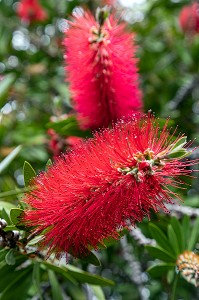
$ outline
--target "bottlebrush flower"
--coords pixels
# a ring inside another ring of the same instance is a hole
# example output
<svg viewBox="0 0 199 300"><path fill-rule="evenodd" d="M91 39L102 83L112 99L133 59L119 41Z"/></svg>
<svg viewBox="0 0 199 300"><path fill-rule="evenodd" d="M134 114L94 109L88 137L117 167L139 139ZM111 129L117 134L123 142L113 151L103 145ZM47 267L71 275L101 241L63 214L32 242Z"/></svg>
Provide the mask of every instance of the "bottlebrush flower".
<svg viewBox="0 0 199 300"><path fill-rule="evenodd" d="M173 196L178 197L169 187L182 187L182 181L177 177L181 175L188 176L192 171L185 168L195 163L179 160L188 154L186 139L182 134L175 139L169 132L167 128L167 121L161 133L157 121L151 114L142 116L136 113L131 120L121 121L115 124L112 129L106 129L99 133L95 133L94 138L90 139L75 147L73 151L67 153L44 173L40 174L33 183L37 188L27 195L25 200L29 207L25 212L24 221L27 226L35 226L35 232L44 231L43 246L49 246L50 252L54 250L58 253L64 251L72 253L76 256L87 253L87 249L96 248L106 238L110 237L118 239L121 228L142 221L144 216L149 216L151 210L157 212L160 208L166 210L163 202L171 202Z"/></svg>
<svg viewBox="0 0 199 300"><path fill-rule="evenodd" d="M64 44L66 48L66 54L65 58L66 64L66 72L70 85L70 89L74 103L75 108L79 115L80 126L84 129L96 129L102 127L107 127L114 121L140 109L142 105L141 97L141 93L138 87L137 60L135 57L135 52L136 48L133 44L134 34L127 32L124 23L118 24L115 18L112 16L108 18L100 25L89 12L85 12L83 16L76 16L70 26L66 33Z"/></svg>
<svg viewBox="0 0 199 300"><path fill-rule="evenodd" d="M38 21L43 21L47 19L47 14L45 10L43 9L38 1L39 0L21 0L18 6L17 11L18 16L23 20L23 21L33 23L31 22Z"/></svg>
<svg viewBox="0 0 199 300"><path fill-rule="evenodd" d="M199 33L199 4L195 2L190 5L184 6L180 13L179 18L179 22L182 29L185 33L187 33L194 34Z"/></svg>

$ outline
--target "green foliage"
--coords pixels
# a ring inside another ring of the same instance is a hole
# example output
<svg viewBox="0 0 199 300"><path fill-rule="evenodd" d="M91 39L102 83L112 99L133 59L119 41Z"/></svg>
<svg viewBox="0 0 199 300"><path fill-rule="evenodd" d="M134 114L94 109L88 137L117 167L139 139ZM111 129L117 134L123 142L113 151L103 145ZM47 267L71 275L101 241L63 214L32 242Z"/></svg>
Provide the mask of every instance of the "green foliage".
<svg viewBox="0 0 199 300"><path fill-rule="evenodd" d="M0 241L0 300L18 299L29 300L33 298L59 300L69 298L73 300L86 300L85 287L88 287L98 300L113 299L137 300L142 297L139 293L143 287L132 281L132 273L136 273L136 268L132 270L130 262L126 261L119 242L109 238L103 241L97 256L92 251L86 256L73 260L69 254L70 265L51 256L46 261L46 252L40 252L38 245L42 240L43 234L30 236L29 229L22 225L20 219L23 214L23 194L29 192L33 188L32 181L38 172L49 169L54 159L53 154L49 148L50 137L47 130L52 128L59 137L59 144L63 143L67 137L74 136L85 138L93 136L90 131L81 131L74 113L68 85L65 81L62 42L64 36L62 21L73 13L77 13L80 6L94 10L102 1L59 0L59 6L55 0L40 0L43 7L47 10L49 17L45 23L23 24L16 15L17 0L0 0L0 217L8 223L2 234L13 231L19 231L20 236L12 248L8 247L4 249ZM181 131L191 139L196 138L195 145L199 143L198 128L199 124L198 111L199 36L189 38L183 34L178 23L179 10L191 1L184 0L180 1L150 0L139 6L128 7L121 16L129 20L129 30L136 32L137 54L139 61L140 84L143 92L144 111L153 110L160 119L160 127L162 128L166 118L170 116L169 126L175 127L180 124L175 136ZM128 244L133 247L133 255L143 273L141 278L146 277L145 270L147 265L150 276L142 283L151 300L160 300L169 296L176 274L176 259L185 250L198 251L198 235L199 219L180 213L175 217L166 217L161 214L152 216L150 226L146 220L140 224L141 231L148 238L152 237L158 245L141 247L138 239L128 238ZM199 189L198 178L190 178L187 181L188 190L181 190L182 198L186 200L183 205L199 209ZM180 277L177 292L178 299L198 299L196 289ZM185 136L171 147L170 159L192 155L183 150L186 140ZM95 265L93 273L90 264ZM136 16L140 16L140 21L136 21ZM119 235L126 234L127 229ZM171 189L175 194L175 187Z"/></svg>
<svg viewBox="0 0 199 300"><path fill-rule="evenodd" d="M36 175L36 173L32 166L26 161L24 163L23 170L24 178L25 186L28 187L30 185L31 181Z"/></svg>

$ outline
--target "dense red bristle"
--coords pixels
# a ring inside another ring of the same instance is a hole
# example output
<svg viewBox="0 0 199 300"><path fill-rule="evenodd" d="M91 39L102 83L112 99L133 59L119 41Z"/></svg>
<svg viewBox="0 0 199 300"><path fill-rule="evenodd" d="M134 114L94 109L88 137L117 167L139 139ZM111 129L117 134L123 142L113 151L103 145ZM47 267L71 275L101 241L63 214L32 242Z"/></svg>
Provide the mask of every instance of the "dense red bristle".
<svg viewBox="0 0 199 300"><path fill-rule="evenodd" d="M96 129L109 126L114 121L135 111L139 111L142 106L141 93L138 86L137 59L135 57L136 48L133 44L134 35L126 31L125 24L118 24L115 18L111 16L105 22L101 29L104 36L101 40L95 40L96 36L92 34L92 30L99 30L99 25L94 18L89 12L85 12L83 16L76 16L70 24L70 28L66 32L66 36L64 43L66 50L65 63L66 61L66 77L70 84L70 89L74 105L78 113L78 118L83 129Z"/></svg>
<svg viewBox="0 0 199 300"><path fill-rule="evenodd" d="M40 174L35 180L36 189L24 199L30 206L26 211L24 220L26 224L43 230L50 228L44 235L43 246L48 246L51 251L62 252L60 251L71 252L76 256L85 253L88 248L95 248L107 237L119 238L118 229L122 226L126 227L128 222L132 224L142 221L143 217L149 216L151 210L157 211L161 209L166 210L163 202L172 203L172 197L179 197L169 187L181 188L182 181L177 177L181 175L189 176L192 171L185 168L195 163L185 160L181 162L180 159L167 160L159 167L154 166L152 173L145 172L143 161L147 167L147 161L141 158L140 173L138 177L132 173L128 174L128 170L133 171L135 166L139 166L136 155L150 150L155 157L160 153L169 149L170 134L165 126L161 133L157 130L157 122L154 117L137 115L137 117L133 116L132 120L118 122L113 128L96 133L94 137L75 147L73 151L67 153L61 158L45 173ZM176 142L181 137L177 136Z"/></svg>

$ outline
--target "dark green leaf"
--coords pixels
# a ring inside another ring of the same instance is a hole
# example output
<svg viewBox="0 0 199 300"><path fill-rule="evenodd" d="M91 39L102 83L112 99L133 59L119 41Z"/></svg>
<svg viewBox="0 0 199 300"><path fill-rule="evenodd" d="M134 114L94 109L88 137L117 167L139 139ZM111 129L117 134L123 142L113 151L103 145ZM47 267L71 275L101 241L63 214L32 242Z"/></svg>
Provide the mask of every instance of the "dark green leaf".
<svg viewBox="0 0 199 300"><path fill-rule="evenodd" d="M13 224L15 225L19 225L21 224L20 217L22 217L22 216L24 212L22 209L18 208L12 208L10 212L10 218Z"/></svg>
<svg viewBox="0 0 199 300"><path fill-rule="evenodd" d="M66 279L76 285L77 285L77 281L70 275L67 269L63 266L57 266L48 262L42 262L42 264L41 264L44 268L48 270L48 269L52 270L57 273L61 275Z"/></svg>
<svg viewBox="0 0 199 300"><path fill-rule="evenodd" d="M152 223L149 224L149 229L152 236L156 241L160 247L164 249L170 253L172 250L171 245L168 239L162 231L162 230L157 227L157 226Z"/></svg>
<svg viewBox="0 0 199 300"><path fill-rule="evenodd" d="M171 251L172 251L175 253L176 257L177 260L177 254L178 256L181 252L180 251L180 247L178 243L178 239L171 224L169 224L168 227L168 235L171 245Z"/></svg>
<svg viewBox="0 0 199 300"><path fill-rule="evenodd" d="M80 257L78 257L79 259L85 262L92 264L96 266L100 266L101 264L100 260L98 258L94 253L90 251L88 254L88 255Z"/></svg>
<svg viewBox="0 0 199 300"><path fill-rule="evenodd" d="M190 217L188 215L184 215L182 222L182 227L183 235L184 247L182 248L187 249L189 240L190 236L189 238L190 230Z"/></svg>
<svg viewBox="0 0 199 300"><path fill-rule="evenodd" d="M32 277L31 279L32 271L32 265L30 265L30 266L24 269L17 271L13 274L9 274L6 285L4 285L4 288L1 294L1 300L11 300L15 299L26 300L27 298L27 294L31 284L32 284ZM13 278L12 279L12 280L9 279Z"/></svg>
<svg viewBox="0 0 199 300"><path fill-rule="evenodd" d="M63 300L62 290L56 277L54 271L50 270L48 270L48 275L51 287L52 293L52 300Z"/></svg>
<svg viewBox="0 0 199 300"><path fill-rule="evenodd" d="M158 264L153 266L152 266L147 269L147 272L153 277L161 277L162 275L166 275L166 274L169 270L174 269L175 265L176 264Z"/></svg>
<svg viewBox="0 0 199 300"><path fill-rule="evenodd" d="M15 254L15 250L14 249L10 249L6 255L5 258L6 263L9 265L14 265L16 261Z"/></svg>
<svg viewBox="0 0 199 300"><path fill-rule="evenodd" d="M42 293L40 283L40 265L37 261L36 263L35 261L32 274L32 280L37 292L39 296L39 298L40 300L44 299L42 297Z"/></svg>
<svg viewBox="0 0 199 300"><path fill-rule="evenodd" d="M192 230L191 234L189 238L188 246L187 250L193 251L195 248L195 246L198 240L199 236L199 217L197 217L196 222L195 220L194 226Z"/></svg>
<svg viewBox="0 0 199 300"><path fill-rule="evenodd" d="M145 246L150 255L154 257L166 262L175 262L175 257L168 252L163 249L162 249L158 247L147 245Z"/></svg>
<svg viewBox="0 0 199 300"><path fill-rule="evenodd" d="M26 161L25 160L23 168L24 180L25 186L27 187L31 184L31 180L36 176L36 173L32 166Z"/></svg>
<svg viewBox="0 0 199 300"><path fill-rule="evenodd" d="M183 247L183 237L182 228L177 218L176 217L172 217L171 222L171 226L172 226L174 231L176 235L178 240L179 250L181 252L183 252L184 248Z"/></svg>
<svg viewBox="0 0 199 300"><path fill-rule="evenodd" d="M11 221L5 209L3 208L1 212L1 215L2 217L7 223L9 226L11 223Z"/></svg>
<svg viewBox="0 0 199 300"><path fill-rule="evenodd" d="M114 282L108 279L101 277L100 276L91 274L75 267L71 265L67 265L67 267L66 267L70 275L76 279L78 281L84 283L89 283L95 285L106 286L110 286L114 285Z"/></svg>

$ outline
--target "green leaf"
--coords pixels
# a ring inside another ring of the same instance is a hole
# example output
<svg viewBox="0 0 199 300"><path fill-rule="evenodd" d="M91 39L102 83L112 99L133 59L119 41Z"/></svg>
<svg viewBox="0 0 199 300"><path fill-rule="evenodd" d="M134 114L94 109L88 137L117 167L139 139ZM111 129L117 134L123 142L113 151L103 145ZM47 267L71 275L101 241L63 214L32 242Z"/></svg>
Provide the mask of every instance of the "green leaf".
<svg viewBox="0 0 199 300"><path fill-rule="evenodd" d="M14 265L16 261L15 255L13 254L15 254L15 250L14 249L10 249L6 255L5 258L6 263L9 265Z"/></svg>
<svg viewBox="0 0 199 300"><path fill-rule="evenodd" d="M101 266L101 263L97 256L92 252L90 251L88 255L81 257L77 257L84 262L86 262L92 264L96 266Z"/></svg>
<svg viewBox="0 0 199 300"><path fill-rule="evenodd" d="M42 297L42 293L40 285L40 265L37 261L36 263L35 261L32 274L32 280L37 292L39 296L39 298L40 300L44 299Z"/></svg>
<svg viewBox="0 0 199 300"><path fill-rule="evenodd" d="M19 145L0 163L0 174L4 171L15 158L19 153L21 151L22 147L23 146Z"/></svg>
<svg viewBox="0 0 199 300"><path fill-rule="evenodd" d="M167 282L170 284L173 282L175 274L175 268L173 268L173 269L168 271L167 276Z"/></svg>
<svg viewBox="0 0 199 300"><path fill-rule="evenodd" d="M45 166L46 172L51 165L52 167L52 163L53 164L51 159L48 159L47 163L46 164L46 168Z"/></svg>
<svg viewBox="0 0 199 300"><path fill-rule="evenodd" d="M152 256L166 262L175 262L175 257L168 252L163 249L162 248L148 245L145 246L145 247L151 256Z"/></svg>
<svg viewBox="0 0 199 300"><path fill-rule="evenodd" d="M5 259L6 254L7 256L8 250L7 249L4 249L0 250L0 262Z"/></svg>
<svg viewBox="0 0 199 300"><path fill-rule="evenodd" d="M185 150L187 149L181 149L177 150L174 150L171 152L167 154L167 158L170 159L174 159L179 158L181 159L187 156L192 152L190 151Z"/></svg>
<svg viewBox="0 0 199 300"><path fill-rule="evenodd" d="M2 108L2 106L6 103L8 94L9 91L16 79L16 75L12 73L11 73L7 75L6 75L3 80L0 81L0 108Z"/></svg>
<svg viewBox="0 0 199 300"><path fill-rule="evenodd" d="M172 217L171 220L171 224L176 235L178 241L179 249L180 252L183 252L184 248L183 247L183 236L182 229L181 225L176 217Z"/></svg>
<svg viewBox="0 0 199 300"><path fill-rule="evenodd" d="M187 250L193 251L198 240L199 234L199 218L198 216L196 220L190 236Z"/></svg>
<svg viewBox="0 0 199 300"><path fill-rule="evenodd" d="M97 299L98 300L106 300L104 294L104 293L101 287L96 285L90 285L92 284L88 285L91 287Z"/></svg>
<svg viewBox="0 0 199 300"><path fill-rule="evenodd" d="M52 300L63 300L62 290L56 277L54 271L50 270L48 270L48 275L52 291Z"/></svg>
<svg viewBox="0 0 199 300"><path fill-rule="evenodd" d="M171 251L171 247L170 243L168 239L165 235L162 230L160 230L157 226L152 223L150 223L149 226L149 230L152 236L156 241L160 247L164 249L170 253Z"/></svg>
<svg viewBox="0 0 199 300"><path fill-rule="evenodd" d="M25 160L23 168L24 180L25 186L27 187L31 184L31 180L36 176L36 173L32 166L26 161Z"/></svg>
<svg viewBox="0 0 199 300"><path fill-rule="evenodd" d="M175 144L172 144L172 146L170 150L175 150L173 149L177 150L181 149L187 142L187 138L188 137L184 136L180 138L180 140L179 138Z"/></svg>
<svg viewBox="0 0 199 300"><path fill-rule="evenodd" d="M170 270L174 269L175 265L176 264L167 263L169 264L159 264L152 266L147 269L147 271L151 276L156 278L157 277L162 277L160 276L164 275Z"/></svg>
<svg viewBox="0 0 199 300"><path fill-rule="evenodd" d="M0 294L6 288L8 284L12 283L12 282L19 273L20 275L20 270L16 271L16 267L17 268L23 263L27 260L27 256L23 255L18 255L16 252L15 260L16 258L16 262L15 265L8 265L5 260L5 257L9 251L9 250L6 249L3 254L0 252L1 261L0 266L0 279L1 277L0 284Z"/></svg>
<svg viewBox="0 0 199 300"><path fill-rule="evenodd" d="M87 283L89 283L95 285L106 286L110 286L114 285L114 282L108 279L101 277L100 276L91 274L73 266L68 264L67 267L66 267L70 275L75 278L78 282Z"/></svg>
<svg viewBox="0 0 199 300"><path fill-rule="evenodd" d="M1 215L2 217L7 223L9 226L11 224L11 220L10 220L9 216L4 208L3 208L1 212Z"/></svg>
<svg viewBox="0 0 199 300"><path fill-rule="evenodd" d="M178 243L178 239L171 224L169 224L167 229L168 231L168 235L171 245L171 250L172 248L176 256L176 260L177 259L177 255L181 253L180 251L180 247Z"/></svg>
<svg viewBox="0 0 199 300"><path fill-rule="evenodd" d="M182 222L182 226L183 238L184 246L183 244L183 249L187 249L189 240L190 226L190 217L188 215L184 215Z"/></svg>
<svg viewBox="0 0 199 300"><path fill-rule="evenodd" d="M26 268L15 272L13 273L8 273L8 278L0 297L1 300L11 300L15 299L26 300L27 298L27 294L31 284L32 284L32 280L31 276L32 272L32 265L31 265ZM12 277L12 280L8 279Z"/></svg>
<svg viewBox="0 0 199 300"><path fill-rule="evenodd" d="M19 225L21 224L20 217L22 217L22 216L24 212L22 209L18 208L12 208L10 212L10 218L13 224L15 225Z"/></svg>
<svg viewBox="0 0 199 300"><path fill-rule="evenodd" d="M77 281L70 275L67 269L63 266L57 266L48 262L45 261L41 263L41 267L42 265L46 271L47 268L47 270L49 269L61 275L66 279L76 285L77 285Z"/></svg>

